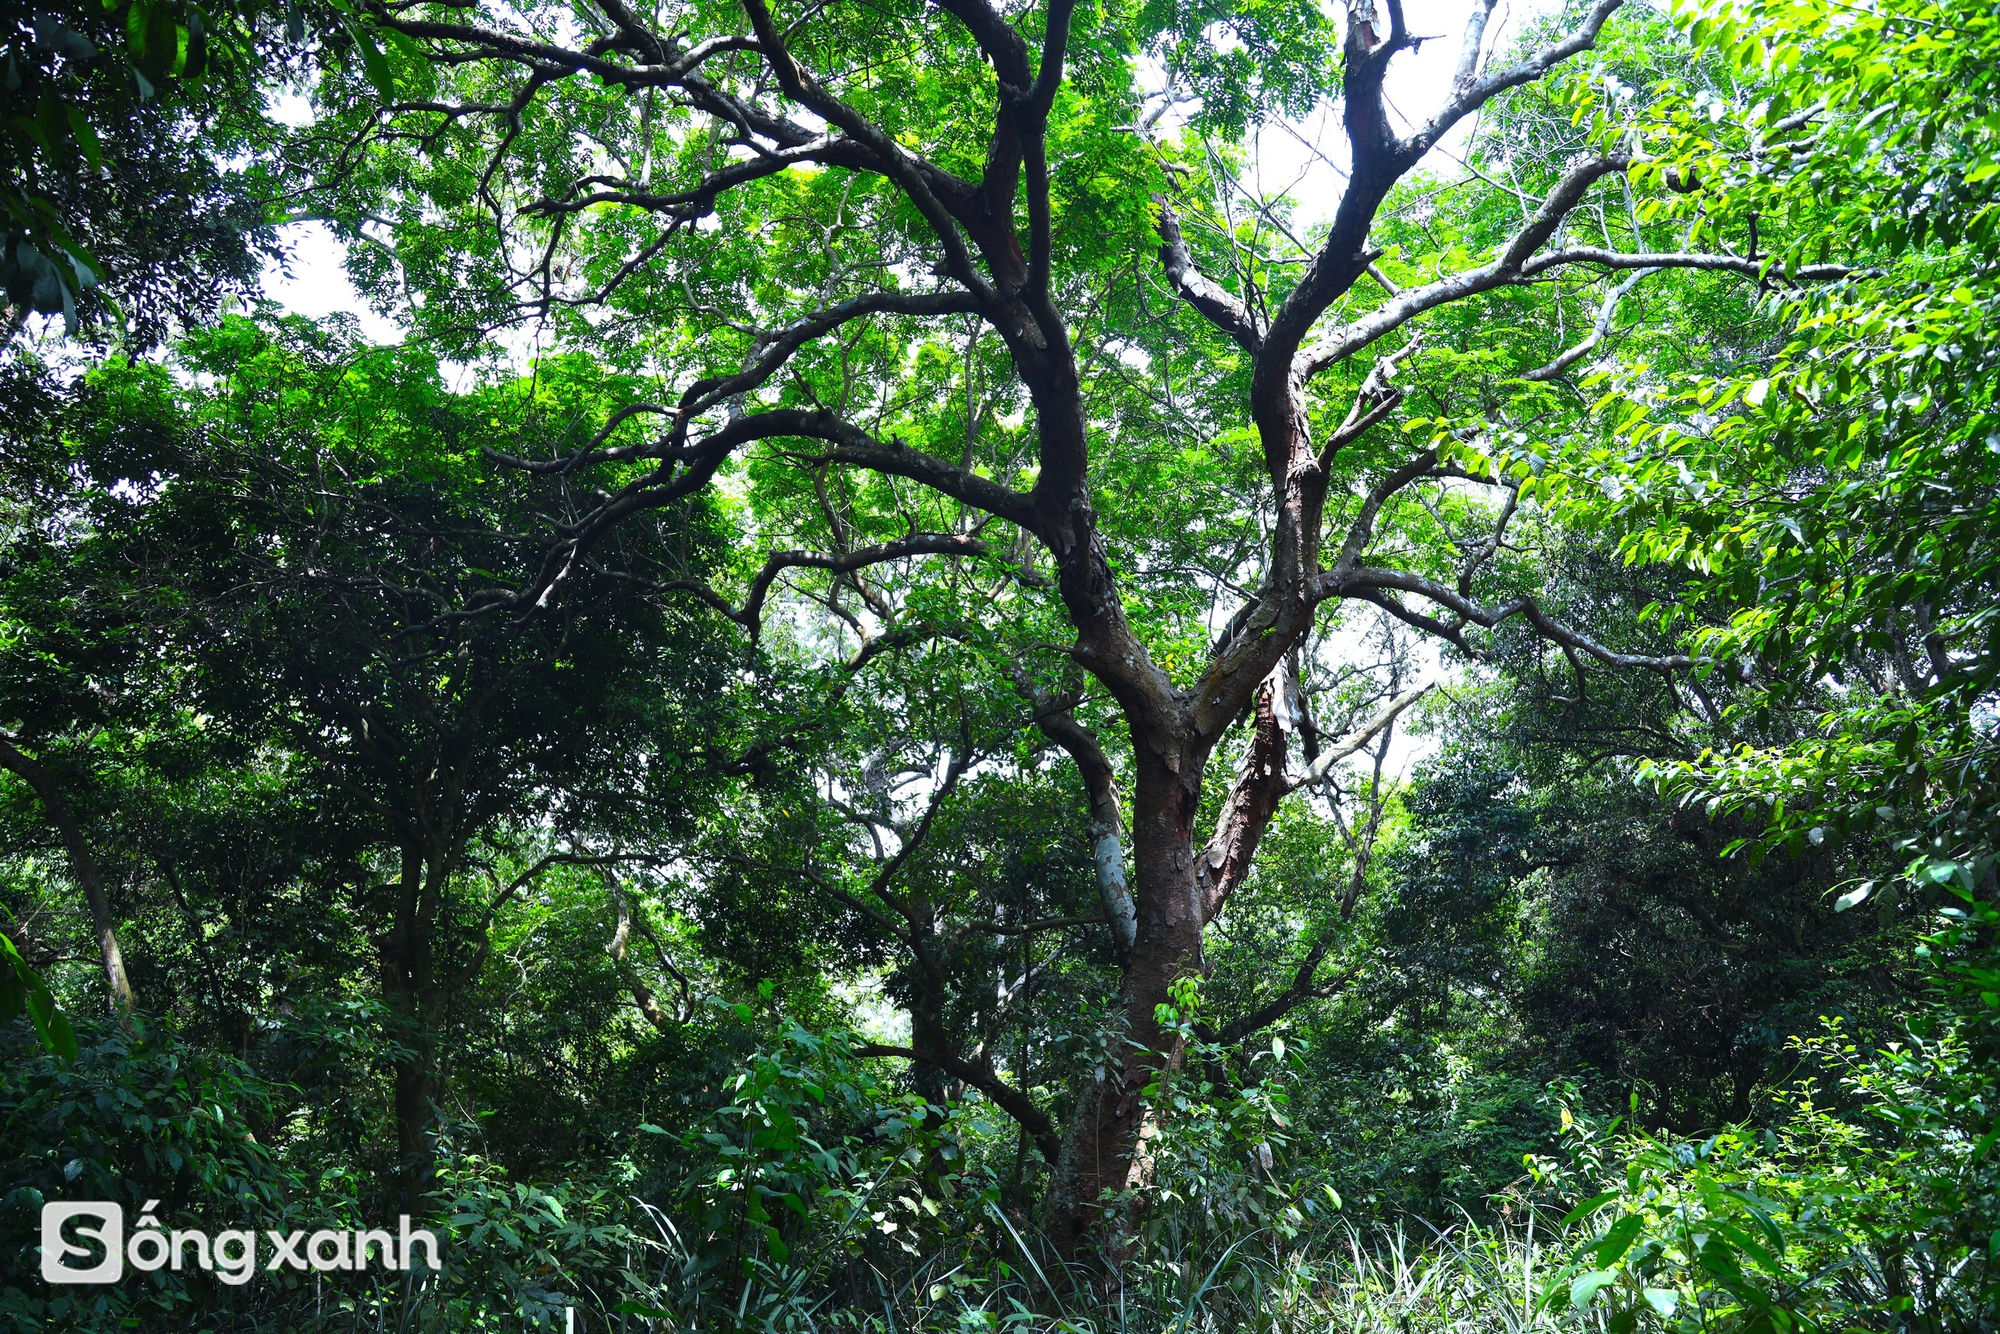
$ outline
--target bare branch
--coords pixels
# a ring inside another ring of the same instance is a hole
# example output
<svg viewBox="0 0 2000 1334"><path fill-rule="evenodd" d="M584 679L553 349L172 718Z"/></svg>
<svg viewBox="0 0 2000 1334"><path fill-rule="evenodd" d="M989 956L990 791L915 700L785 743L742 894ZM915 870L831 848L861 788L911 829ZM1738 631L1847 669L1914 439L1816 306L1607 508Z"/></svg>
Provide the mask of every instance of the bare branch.
<svg viewBox="0 0 2000 1334"><path fill-rule="evenodd" d="M560 458L549 460L528 460L488 448L483 451L487 457L506 466L534 473L563 473L591 463L640 457L650 446L643 444L604 449L603 445L625 422L641 414L672 416L675 410L651 403L638 403L619 408L584 447Z"/></svg>
<svg viewBox="0 0 2000 1334"><path fill-rule="evenodd" d="M1034 86L1012 112L1021 122L1030 232L1028 290L1045 300L1049 291L1052 245L1052 214L1049 196L1049 172L1046 157L1046 120L1060 82L1075 0L1048 0L1041 66ZM1060 333L1059 327L1045 330L1047 334Z"/></svg>
<svg viewBox="0 0 2000 1334"><path fill-rule="evenodd" d="M1574 247L1539 255L1533 253L1550 238L1596 180L1627 169L1626 158L1594 159L1571 169L1493 262L1405 292L1336 331L1300 355L1302 377L1309 378L1430 309L1542 275L1560 266L1581 265L1646 272L1667 269L1730 272L1759 281L1810 282L1837 280L1853 273L1849 267L1831 264L1806 266L1790 271L1777 268L1772 260L1755 260L1731 255L1693 252L1624 253L1596 247Z"/></svg>
<svg viewBox="0 0 2000 1334"><path fill-rule="evenodd" d="M837 447L821 456L821 461L848 462L911 478L969 505L1034 530L1035 516L1029 497L925 452L910 450L897 439L885 445L856 426L828 412L781 409L733 418L694 445L672 447L688 416L685 407L665 446L648 453L665 458L660 468L629 483L568 529L568 535L548 549L536 577L521 589L473 600L464 609L446 613L446 619L484 615L503 608L525 618L548 604L557 589L577 570L594 568L589 558L594 546L622 522L636 513L665 507L709 485L722 464L737 448L758 440L787 437L828 441ZM734 620L737 614L718 594L706 600ZM687 392L698 401L699 384Z"/></svg>
<svg viewBox="0 0 2000 1334"><path fill-rule="evenodd" d="M968 292L917 293L884 291L866 293L812 312L766 336L744 369L734 375L702 378L689 386L673 414L676 422L662 441L607 449L599 447L619 425L637 413L667 413L655 404L637 404L619 410L585 448L553 460L527 460L493 451L487 453L498 462L534 473L564 473L596 463L660 456L698 414L767 383L807 343L834 332L856 320L878 314L924 317L976 313L976 306Z"/></svg>
<svg viewBox="0 0 2000 1334"><path fill-rule="evenodd" d="M1420 332L1401 349L1378 359L1360 388L1346 418L1329 436L1318 457L1318 467L1323 475L1327 473L1338 453L1392 413L1401 405L1405 394L1390 383L1402 363L1422 348L1423 338Z"/></svg>
<svg viewBox="0 0 2000 1334"><path fill-rule="evenodd" d="M1115 771L1093 733L1077 722L1070 706L1051 699L1017 662L1012 671L1017 690L1035 706L1034 720L1038 728L1072 757L1084 781L1090 804L1092 852L1100 895L1112 933L1114 948L1121 961L1128 958L1136 940L1136 905L1125 873L1124 824Z"/></svg>
<svg viewBox="0 0 2000 1334"><path fill-rule="evenodd" d="M864 1057L893 1057L930 1065L976 1089L1026 1130L1048 1163L1055 1164L1060 1158L1061 1138L1051 1118L1025 1093L1006 1083L989 1064L969 1061L951 1052L933 1048L916 1048L877 1044L860 1044L853 1049L854 1055Z"/></svg>
<svg viewBox="0 0 2000 1334"><path fill-rule="evenodd" d="M1480 568L1497 553L1503 543L1506 530L1515 514L1519 503L1519 486L1509 485L1504 487L1506 496L1489 537L1468 558L1458 577L1457 586L1461 595L1470 596L1472 580Z"/></svg>
<svg viewBox="0 0 2000 1334"><path fill-rule="evenodd" d="M1485 34L1496 0L1475 0L1462 35L1460 56L1452 81L1453 96L1460 97L1469 94L1475 86L1481 65Z"/></svg>
<svg viewBox="0 0 2000 1334"><path fill-rule="evenodd" d="M1400 293L1376 309L1333 332L1330 337L1300 355L1300 378L1308 378L1361 349L1427 310L1517 281L1523 275L1526 262L1556 231L1563 220L1597 180L1626 168L1625 158L1599 158L1583 162L1566 173L1533 214L1491 263Z"/></svg>
<svg viewBox="0 0 2000 1334"><path fill-rule="evenodd" d="M915 534L899 539L837 554L796 550L773 552L752 582L742 610L731 615L755 634L761 623L761 612L775 578L788 568L814 568L836 573L847 573L874 565L921 555L944 555L980 558L992 554L989 545L977 539L961 534Z"/></svg>
<svg viewBox="0 0 2000 1334"><path fill-rule="evenodd" d="M970 32L1002 83L1024 94L1032 84L1034 76L1028 65L1028 47L1007 19L984 0L938 0L939 6L958 20Z"/></svg>
<svg viewBox="0 0 2000 1334"><path fill-rule="evenodd" d="M1646 276L1659 270L1650 268L1643 268L1634 271L1623 281L1606 294L1591 330L1586 337L1545 365L1523 373L1522 379L1539 382L1554 380L1596 348L1607 335L1620 302Z"/></svg>
<svg viewBox="0 0 2000 1334"><path fill-rule="evenodd" d="M1353 521L1334 565L1335 571L1355 566L1373 538L1375 521L1389 498L1416 480L1428 474L1437 462L1436 449L1427 449L1384 476L1371 490Z"/></svg>
<svg viewBox="0 0 2000 1334"><path fill-rule="evenodd" d="M967 934L989 934L1006 937L1036 934L1050 930L1106 924L1108 919L1100 916L1055 916L1037 919L1016 925L997 922L969 923L960 929Z"/></svg>
<svg viewBox="0 0 2000 1334"><path fill-rule="evenodd" d="M612 940L604 947L608 956L631 992L636 1006L651 1025L658 1030L666 1031L674 1027L674 1019L668 1015L628 959L627 943L633 926L632 912L626 897L620 889L613 874L606 867L604 880L613 900L617 915L617 924ZM675 970L674 974L681 984L685 999L687 991L686 979Z"/></svg>
<svg viewBox="0 0 2000 1334"><path fill-rule="evenodd" d="M1521 265L1521 275L1532 277L1560 265L1586 264L1615 269L1674 268L1729 272L1761 281L1806 282L1835 281L1854 274L1852 267L1834 264L1807 265L1795 270L1782 269L1773 258L1755 259L1730 255L1694 252L1624 253L1600 248L1584 247L1561 250L1529 260Z"/></svg>
<svg viewBox="0 0 2000 1334"><path fill-rule="evenodd" d="M920 171L918 160L883 130L840 99L828 92L791 56L763 0L741 0L767 62L785 95L829 122L837 125L877 155L877 169L897 184L926 221L944 249L946 265L953 277L978 298L982 310L993 311L1000 297L974 267L971 254L954 218L934 193L926 176L941 173L934 167Z"/></svg>
<svg viewBox="0 0 2000 1334"><path fill-rule="evenodd" d="M1577 30L1514 65L1481 78L1476 76L1477 41L1483 38L1484 25L1492 7L1489 0L1475 6L1467 34L1467 50L1462 51L1452 97L1436 115L1400 146L1412 163L1441 139L1454 125L1503 91L1538 80L1560 63L1593 47L1602 27L1621 6L1624 0L1599 0Z"/></svg>
<svg viewBox="0 0 2000 1334"><path fill-rule="evenodd" d="M1318 969L1332 943L1323 937L1314 943L1288 986L1268 1001L1226 1025L1215 1034L1213 1040L1219 1045L1227 1047L1235 1046L1313 1000L1329 998L1337 994L1362 973L1365 965L1356 965L1323 982L1317 979Z"/></svg>
<svg viewBox="0 0 2000 1334"><path fill-rule="evenodd" d="M995 555L989 544L964 534L912 534L904 538L849 551L829 553L800 550L773 551L751 583L743 608L736 608L706 581L692 578L647 580L591 562L586 567L600 576L640 586L655 592L687 592L749 631L753 641L761 631L761 613L777 576L789 568L815 568L843 575L875 565L925 555L985 558ZM890 645L884 636L864 636L863 657L848 664L850 670ZM1009 566L1011 572L1025 583L1040 584L1046 581L1036 571Z"/></svg>
<svg viewBox="0 0 2000 1334"><path fill-rule="evenodd" d="M826 440L836 447L816 457L820 460L858 465L891 475L907 477L974 508L1013 523L1040 536L1043 529L1030 497L926 452L908 448L899 438L883 443L852 426L824 414L799 414L800 422L782 434Z"/></svg>
<svg viewBox="0 0 2000 1334"><path fill-rule="evenodd" d="M1527 620L1541 636L1557 644L1585 653L1610 667L1669 671L1689 668L1694 661L1686 655L1637 655L1616 652L1548 616L1533 598L1522 596L1492 607L1484 606L1452 587L1410 571L1359 566L1327 571L1318 583L1324 597L1346 597L1398 591L1416 594L1446 608L1461 620L1490 629L1517 615ZM1455 627L1445 626L1431 618L1409 614L1400 604L1369 597L1406 621L1462 643Z"/></svg>
<svg viewBox="0 0 2000 1334"><path fill-rule="evenodd" d="M1289 776L1285 782L1285 791L1289 792L1320 782L1336 764L1361 750L1390 727L1403 712L1434 689L1432 684L1426 684L1396 697L1368 723L1339 743L1322 752L1304 772Z"/></svg>

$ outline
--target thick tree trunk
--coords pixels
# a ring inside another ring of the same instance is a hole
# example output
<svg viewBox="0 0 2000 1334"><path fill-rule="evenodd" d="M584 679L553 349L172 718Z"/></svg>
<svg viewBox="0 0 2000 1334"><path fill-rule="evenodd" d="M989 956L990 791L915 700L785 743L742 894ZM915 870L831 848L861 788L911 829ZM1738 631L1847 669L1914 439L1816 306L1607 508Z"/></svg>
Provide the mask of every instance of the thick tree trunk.
<svg viewBox="0 0 2000 1334"><path fill-rule="evenodd" d="M913 1049L922 1052L950 1052L960 1050L946 1026L943 1017L943 999L927 988L917 998L911 1007L912 1039ZM917 1062L912 1069L912 1079L915 1088L932 1110L931 1117L941 1117L949 1098L949 1077L943 1069L931 1062Z"/></svg>
<svg viewBox="0 0 2000 1334"><path fill-rule="evenodd" d="M395 1064L393 1080L393 1110L396 1128L398 1163L394 1180L397 1211L419 1216L429 1211L431 1189L435 1178L435 1151L431 1132L432 1108L435 1095L432 1048L427 1034L413 1032L404 1040L411 1050L410 1057Z"/></svg>
<svg viewBox="0 0 2000 1334"><path fill-rule="evenodd" d="M1118 998L1123 1030L1109 1036L1098 1076L1087 1085L1071 1119L1053 1175L1046 1211L1048 1236L1063 1256L1082 1259L1094 1248L1114 1260L1123 1226L1121 1196L1129 1189L1144 1111L1141 1094L1159 1071L1181 1060L1181 1039L1161 1027L1158 1015L1177 980L1204 972L1202 891L1196 868L1192 832L1200 798L1201 759L1190 753L1142 749L1134 803L1133 844L1138 891L1136 930Z"/></svg>
<svg viewBox="0 0 2000 1334"><path fill-rule="evenodd" d="M1211 743L1197 735L1180 741L1148 736L1135 724L1137 785L1132 834L1137 885L1135 938L1126 956L1119 1001L1123 1027L1107 1046L1102 1075L1086 1088L1069 1127L1051 1186L1047 1213L1049 1234L1064 1256L1080 1259L1095 1245L1108 1263L1117 1264L1128 1219L1110 1201L1135 1187L1134 1170L1145 1113L1141 1093L1162 1069L1180 1064L1183 1038L1161 1026L1158 1015L1178 980L1206 973L1202 933L1250 871L1258 844L1286 789L1287 735L1296 728L1295 685L1282 655L1252 698L1249 740L1212 836L1197 852L1194 833Z"/></svg>
<svg viewBox="0 0 2000 1334"><path fill-rule="evenodd" d="M910 1008L913 1049L920 1052L955 1052L961 1049L946 1025L942 978L920 965L915 983L917 989ZM920 1060L911 1065L912 1084L927 1106L924 1117L927 1132L934 1137L945 1127L954 1093L951 1076L935 1062ZM943 1157L941 1140L934 1138L925 1171L932 1189L951 1171L951 1164ZM963 1084L956 1091L962 1096Z"/></svg>

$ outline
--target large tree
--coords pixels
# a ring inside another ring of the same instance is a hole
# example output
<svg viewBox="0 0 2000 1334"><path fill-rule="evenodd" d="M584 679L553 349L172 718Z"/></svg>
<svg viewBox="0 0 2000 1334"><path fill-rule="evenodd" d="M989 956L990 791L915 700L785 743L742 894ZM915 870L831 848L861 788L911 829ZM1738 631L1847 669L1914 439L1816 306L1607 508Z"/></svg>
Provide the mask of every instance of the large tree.
<svg viewBox="0 0 2000 1334"><path fill-rule="evenodd" d="M1773 260L1775 223L1711 217L1705 234L1659 210L1698 185L1646 157L1646 100L1602 67L1566 74L1605 37L1622 0L1598 0L1510 46L1489 31L1493 0L1474 0L1439 106L1411 121L1391 106L1391 72L1424 42L1396 0L1351 0L1338 22L1315 6L1104 8L949 0L930 6L630 6L595 0L573 4L375 4L399 98L383 105L356 79L322 88L328 209L358 241L362 276L403 303L415 328L467 350L515 323L580 342L657 380L661 396L625 406L585 447L502 460L553 482L551 538L535 575L480 614L532 619L607 565L620 526L746 478L762 536L810 544L747 559L733 588L665 567L622 570L703 600L757 637L789 586L788 648L878 666L923 637L978 641L1018 680L1023 713L1075 761L1087 797L1106 935L1117 962L1117 1039L1068 1107L1044 1108L1006 1080L990 1048L946 1050L940 1033L918 1033L913 1060L972 1081L1030 1124L1054 1160L1047 1226L1065 1252L1082 1248L1106 1198L1131 1186L1147 1086L1180 1049L1160 1014L1178 980L1206 972L1204 932L1244 883L1279 804L1318 775L1289 761L1331 756L1298 685L1343 648L1342 607L1381 613L1475 655L1487 630L1519 617L1575 665L1675 672L1691 666L1680 653L1620 651L1549 616L1509 539L1539 437L1576 429L1581 399L1567 378L1608 338L1621 300L1644 275L1683 269L1708 300L1747 313L1739 292L1839 276L1841 268ZM1325 101L1337 107L1338 202L1319 224L1244 183L1250 130ZM921 895L882 893L905 861L893 841L858 911L913 945L933 928ZM1715 154L1745 161L1811 120L1760 121L1721 91ZM942 607L907 567L936 557L979 567L990 582ZM1466 158L1468 174L1441 183L1422 174L1433 149ZM971 759L964 748L935 773L931 810ZM1222 785L1208 778L1223 749L1236 759ZM1323 990L1309 968L1290 1004Z"/></svg>

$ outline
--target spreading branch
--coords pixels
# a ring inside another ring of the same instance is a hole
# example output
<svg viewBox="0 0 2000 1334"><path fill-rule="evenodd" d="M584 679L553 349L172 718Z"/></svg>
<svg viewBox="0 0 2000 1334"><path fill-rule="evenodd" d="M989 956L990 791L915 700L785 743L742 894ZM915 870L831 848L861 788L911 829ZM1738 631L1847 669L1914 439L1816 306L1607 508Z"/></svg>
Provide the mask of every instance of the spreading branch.
<svg viewBox="0 0 2000 1334"><path fill-rule="evenodd" d="M1464 641L1460 628L1467 622L1489 630L1518 615L1529 623L1540 636L1560 646L1582 652L1610 667L1621 669L1647 669L1665 672L1690 669L1694 659L1682 654L1655 655L1629 654L1616 651L1550 617L1533 597L1521 596L1489 607L1447 585L1411 571L1357 566L1328 572L1318 583L1325 596L1356 597L1377 604L1404 622L1451 641L1482 657ZM1410 610L1395 595L1409 592L1439 605L1459 619L1456 625Z"/></svg>
<svg viewBox="0 0 2000 1334"><path fill-rule="evenodd" d="M932 1047L917 1048L883 1044L859 1044L853 1050L857 1057L893 1057L931 1066L977 1090L1024 1129L1047 1161L1052 1164L1058 1161L1061 1151L1061 1137L1052 1119L1027 1094L1008 1083L987 1063L970 1061L955 1053Z"/></svg>
<svg viewBox="0 0 2000 1334"><path fill-rule="evenodd" d="M1253 355L1261 348L1263 332L1253 311L1240 300L1205 275L1197 268L1172 207L1162 195L1153 199L1158 216L1157 229L1160 240L1159 257L1163 272L1176 293L1210 322Z"/></svg>
<svg viewBox="0 0 2000 1334"><path fill-rule="evenodd" d="M1017 662L1012 675L1018 691L1034 705L1034 721L1039 730L1071 756L1085 784L1090 804L1092 853L1098 889L1120 962L1128 958L1136 940L1137 910L1125 869L1124 820L1115 771L1095 735L1077 721L1071 705L1051 699Z"/></svg>
<svg viewBox="0 0 2000 1334"><path fill-rule="evenodd" d="M1425 684L1395 697L1365 725L1323 752L1302 772L1291 775L1286 781L1286 792L1320 783L1328 774L1334 765L1359 752L1392 726L1403 712L1423 698L1434 688L1434 684Z"/></svg>

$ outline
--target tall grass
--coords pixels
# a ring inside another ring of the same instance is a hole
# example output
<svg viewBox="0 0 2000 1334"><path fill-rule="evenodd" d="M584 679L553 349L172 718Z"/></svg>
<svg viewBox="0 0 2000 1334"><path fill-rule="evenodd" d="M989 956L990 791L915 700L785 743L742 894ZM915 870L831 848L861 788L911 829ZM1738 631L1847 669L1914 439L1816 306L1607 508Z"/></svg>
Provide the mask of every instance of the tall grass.
<svg viewBox="0 0 2000 1334"><path fill-rule="evenodd" d="M1211 1257L1190 1246L1177 1254L1139 1255L1117 1275L1059 1265L1010 1226L1004 1229L1014 1259L971 1275L961 1255L940 1255L892 1276L879 1272L865 1300L850 1287L840 1298L789 1265L762 1269L722 1302L664 1281L651 1292L652 1320L628 1316L624 1329L648 1331L744 1328L877 1334L961 1334L984 1330L1021 1334L1482 1334L1598 1330L1603 1321L1593 1313L1544 1311L1541 1296L1578 1241L1532 1208L1511 1221L1484 1223L1468 1215L1441 1231L1418 1222L1370 1232L1342 1223L1282 1246L1260 1231L1245 1234Z"/></svg>

